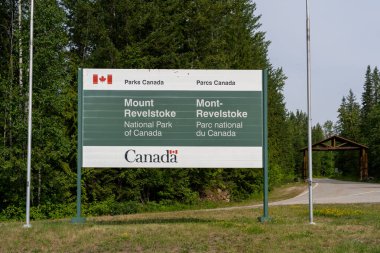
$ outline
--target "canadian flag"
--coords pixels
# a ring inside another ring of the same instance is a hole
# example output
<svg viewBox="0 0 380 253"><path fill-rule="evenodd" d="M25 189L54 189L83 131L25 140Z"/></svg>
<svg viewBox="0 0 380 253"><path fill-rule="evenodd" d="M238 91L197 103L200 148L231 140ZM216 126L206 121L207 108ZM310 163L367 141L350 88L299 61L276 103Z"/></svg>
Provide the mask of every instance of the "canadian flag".
<svg viewBox="0 0 380 253"><path fill-rule="evenodd" d="M109 85L113 84L112 83L112 76L111 74L107 74L107 76L101 75L100 78L98 74L93 74L93 84L95 85L101 83L102 83L102 84L106 82Z"/></svg>
<svg viewBox="0 0 380 253"><path fill-rule="evenodd" d="M169 154L178 154L178 150L169 150Z"/></svg>

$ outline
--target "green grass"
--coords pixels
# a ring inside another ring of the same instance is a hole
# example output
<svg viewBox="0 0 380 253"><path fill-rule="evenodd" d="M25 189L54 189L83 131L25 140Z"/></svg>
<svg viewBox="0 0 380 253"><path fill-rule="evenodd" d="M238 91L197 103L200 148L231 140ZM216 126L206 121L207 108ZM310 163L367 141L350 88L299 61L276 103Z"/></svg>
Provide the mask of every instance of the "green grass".
<svg viewBox="0 0 380 253"><path fill-rule="evenodd" d="M258 204L262 204L262 194L258 194L250 195L250 198L243 201L233 201L229 202L217 201L212 201L199 199L189 203L182 203L174 201L148 202L144 204L136 201L126 202L117 202L113 197L99 202L95 202L86 205L82 205L82 215L89 216L116 215L155 212L180 211L183 210L193 210L217 208L240 206ZM71 203L69 204L50 204L38 206L39 207L33 206L31 209L31 220L57 219L73 217L75 215L76 203ZM284 199L290 198L295 196L306 190L306 183L290 183L275 188L269 192L269 198L271 202ZM0 221L18 221L25 220L25 211L24 207L9 206L0 212Z"/></svg>
<svg viewBox="0 0 380 253"><path fill-rule="evenodd" d="M354 205L315 205L315 225L308 224L308 209L307 205L282 206L270 207L271 222L262 224L257 221L257 217L262 215L262 209L247 209L212 211L190 211L151 213L117 216L109 216L89 218L85 224L79 225L70 224L68 220L46 221L33 221L31 229L24 229L21 222L8 222L0 224L0 252L345 252L380 252L380 217L380 204L356 204Z"/></svg>

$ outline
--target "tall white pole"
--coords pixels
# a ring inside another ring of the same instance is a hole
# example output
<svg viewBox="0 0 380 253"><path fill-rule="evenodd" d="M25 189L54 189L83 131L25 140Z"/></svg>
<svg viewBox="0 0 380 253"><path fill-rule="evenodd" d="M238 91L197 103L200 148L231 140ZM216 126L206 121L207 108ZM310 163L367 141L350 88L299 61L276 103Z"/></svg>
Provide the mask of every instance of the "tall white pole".
<svg viewBox="0 0 380 253"><path fill-rule="evenodd" d="M312 185L313 181L312 164L312 128L311 105L311 73L310 40L310 21L309 2L310 1L306 0L306 20L307 54L307 100L308 122L308 161L309 177L308 181L309 193L309 218L310 224L314 224L313 219L313 190Z"/></svg>
<svg viewBox="0 0 380 253"><path fill-rule="evenodd" d="M22 43L22 39L21 35L22 31L22 0L19 0L18 3L18 19L19 37L19 84L21 92L22 92L23 84L23 59Z"/></svg>
<svg viewBox="0 0 380 253"><path fill-rule="evenodd" d="M33 21L34 13L34 0L31 0L30 5L30 43L29 74L29 92L28 115L28 139L27 162L27 180L26 203L26 224L23 226L27 228L31 227L30 220L30 206L31 172L31 155L32 149L31 151L32 135L32 98L33 64L33 31L34 25Z"/></svg>

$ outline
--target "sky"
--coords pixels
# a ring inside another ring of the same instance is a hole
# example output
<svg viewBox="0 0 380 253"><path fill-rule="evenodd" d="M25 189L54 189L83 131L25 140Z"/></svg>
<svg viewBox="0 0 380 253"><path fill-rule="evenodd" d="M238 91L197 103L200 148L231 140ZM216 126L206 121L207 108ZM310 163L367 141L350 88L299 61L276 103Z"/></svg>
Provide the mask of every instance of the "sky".
<svg viewBox="0 0 380 253"><path fill-rule="evenodd" d="M311 30L311 83L312 89L311 116L313 125L318 123L322 124L328 120L337 121L337 111L342 101L343 96L347 96L351 88L354 93L358 102L361 103L365 73L368 65L380 68L380 0L309 0ZM282 68L287 78L284 89L285 100L287 109L294 112L298 109L307 112L306 47L306 0L254 0L256 4L256 15L262 15L260 21L262 25L260 30L266 32L266 39L270 41L269 52L270 61L275 68Z"/></svg>

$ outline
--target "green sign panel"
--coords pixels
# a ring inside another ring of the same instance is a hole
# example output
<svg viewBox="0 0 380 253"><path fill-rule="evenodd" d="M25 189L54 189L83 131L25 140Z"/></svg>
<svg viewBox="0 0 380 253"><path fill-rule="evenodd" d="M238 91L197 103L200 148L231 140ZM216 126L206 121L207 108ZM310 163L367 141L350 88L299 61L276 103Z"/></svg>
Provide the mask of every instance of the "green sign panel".
<svg viewBox="0 0 380 253"><path fill-rule="evenodd" d="M222 91L124 91L84 90L83 95L83 146L220 146L224 147L233 146L237 147L262 146L262 105L261 92L255 91L238 91L232 92Z"/></svg>

